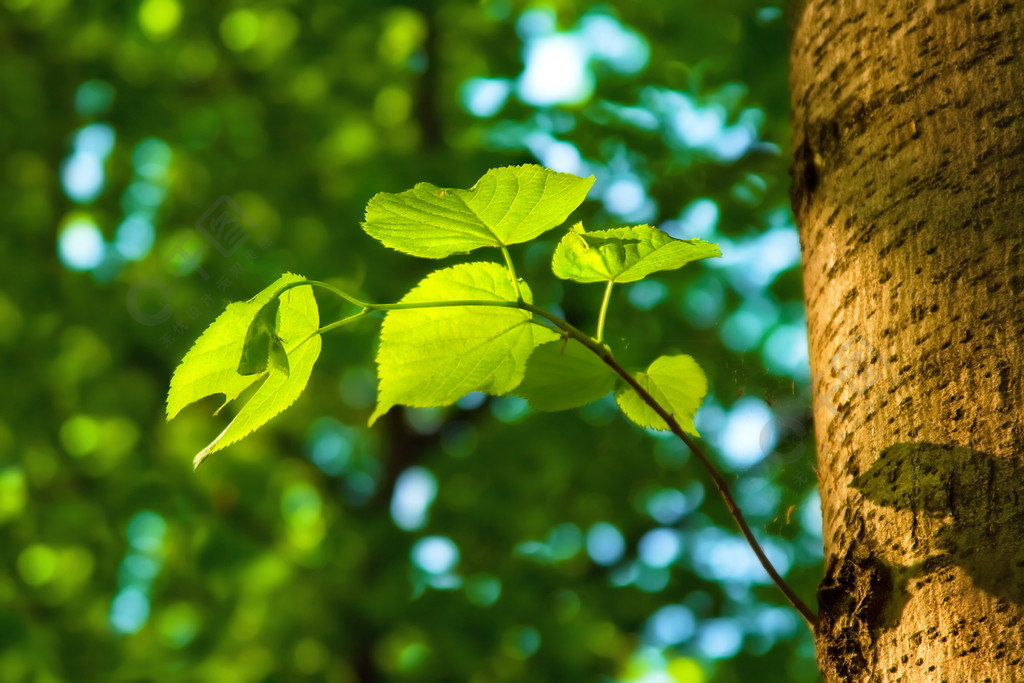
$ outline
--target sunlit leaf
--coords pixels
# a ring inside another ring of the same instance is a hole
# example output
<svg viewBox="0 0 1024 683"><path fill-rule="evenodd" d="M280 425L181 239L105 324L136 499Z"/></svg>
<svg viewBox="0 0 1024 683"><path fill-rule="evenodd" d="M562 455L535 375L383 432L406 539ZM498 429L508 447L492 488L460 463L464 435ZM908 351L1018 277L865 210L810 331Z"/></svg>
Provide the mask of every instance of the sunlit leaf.
<svg viewBox="0 0 1024 683"><path fill-rule="evenodd" d="M692 261L722 255L716 244L697 239L685 240L675 239L657 228L645 225L588 232L578 223L560 241L553 256L552 269L556 277L583 282L631 282L639 280L654 272L676 269Z"/></svg>
<svg viewBox="0 0 1024 683"><path fill-rule="evenodd" d="M428 183L417 184L413 189L400 193L380 193L369 200L363 225L366 232L390 248L420 257L438 258L486 246L500 246L525 242L562 223L583 201L595 179L551 171L535 164L491 169L469 190L440 188Z"/></svg>
<svg viewBox="0 0 1024 683"><path fill-rule="evenodd" d="M676 419L683 430L695 436L699 435L694 425L694 417L708 389L707 379L703 371L694 359L688 355L661 356L651 364L646 372L639 372L634 375L641 386ZM615 394L618 404L626 416L638 425L659 430L669 430L668 424L630 387L625 385Z"/></svg>
<svg viewBox="0 0 1024 683"><path fill-rule="evenodd" d="M277 334L282 347L278 352L269 347L270 369L258 375L241 375L237 373L250 324L272 295L289 283L304 279L298 275L286 274L249 301L233 303L206 329L186 355L173 374L167 401L167 416L170 420L189 404L210 395L223 394L227 403L237 398L242 392L258 383L256 390L224 431L195 457L196 466L210 454L238 440L259 427L293 403L304 388L320 351L321 339L315 335L296 349L296 345L318 329L319 321L317 306L310 287L298 287L283 293L277 316ZM273 355L285 349L289 349L288 358L292 369L289 375L279 371L280 358L275 362Z"/></svg>
<svg viewBox="0 0 1024 683"><path fill-rule="evenodd" d="M606 395L615 387L616 375L598 356L575 340L559 340L541 345L530 355L524 380L513 393L526 399L536 411L559 411L586 405Z"/></svg>
<svg viewBox="0 0 1024 683"><path fill-rule="evenodd" d="M450 405L469 392L479 391L495 395L507 394L522 381L529 356L537 345L559 337L554 331L533 322L531 313L513 307L467 306L389 311L384 321L377 358L379 379L378 405L370 420L371 424L395 404L423 407ZM425 278L402 299L402 303L437 301L484 300L515 302L516 296L508 271L495 263L468 263L436 271ZM528 303L533 299L524 283L521 294Z"/></svg>

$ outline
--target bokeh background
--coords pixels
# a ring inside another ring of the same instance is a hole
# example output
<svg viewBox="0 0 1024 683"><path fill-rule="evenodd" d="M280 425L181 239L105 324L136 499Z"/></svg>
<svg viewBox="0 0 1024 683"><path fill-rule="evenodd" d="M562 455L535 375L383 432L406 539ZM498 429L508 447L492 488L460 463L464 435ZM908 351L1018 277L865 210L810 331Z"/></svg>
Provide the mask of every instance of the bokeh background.
<svg viewBox="0 0 1024 683"><path fill-rule="evenodd" d="M779 569L811 603L821 563L820 518L809 435L807 354L798 265L799 246L788 204L786 32L781 0L659 0L611 5L583 1L301 2L3 0L0 9L0 156L2 412L0 416L0 681L477 681L627 681L661 683L818 680L809 632L771 586L697 465L677 442L629 425L609 399L567 414L532 414L520 399L468 396L449 410L395 410L371 431L365 425L373 403L376 320L330 335L304 397L270 425L191 472L191 457L227 424L211 398L166 424L162 405L170 374L193 340L229 301L249 298L286 270L345 286L365 300L394 301L436 264L389 252L358 229L363 207L376 191L401 191L420 181L465 188L492 166L532 162L598 179L578 217L594 228L648 222L673 234L720 242L724 257L617 290L607 338L626 362L641 367L663 352L689 352L706 368L713 387L696 423ZM547 263L559 230L512 252L540 302L591 329L602 288L556 282ZM224 219L241 229L228 243L211 238L204 228ZM323 319L344 313L336 302L323 299Z"/></svg>

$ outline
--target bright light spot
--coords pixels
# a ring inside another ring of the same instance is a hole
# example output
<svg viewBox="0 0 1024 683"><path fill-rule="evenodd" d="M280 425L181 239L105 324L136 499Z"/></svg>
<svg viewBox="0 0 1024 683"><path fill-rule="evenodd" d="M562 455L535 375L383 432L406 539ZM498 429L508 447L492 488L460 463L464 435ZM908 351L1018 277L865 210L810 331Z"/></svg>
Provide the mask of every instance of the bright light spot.
<svg viewBox="0 0 1024 683"><path fill-rule="evenodd" d="M815 537L820 538L822 534L822 518L821 501L819 492L815 490L811 492L806 500L802 505L799 512L802 528L809 534Z"/></svg>
<svg viewBox="0 0 1024 683"><path fill-rule="evenodd" d="M664 489L651 494L646 503L647 513L660 524L674 524L691 509L686 497L681 491L673 489Z"/></svg>
<svg viewBox="0 0 1024 683"><path fill-rule="evenodd" d="M40 544L34 544L22 551L18 557L17 564L19 572L26 583L35 586L39 586L51 580L55 576L57 567L57 553L48 546Z"/></svg>
<svg viewBox="0 0 1024 683"><path fill-rule="evenodd" d="M461 90L462 101L465 108L475 116L483 118L491 117L497 114L503 107L511 90L511 83L505 79L475 78L464 83Z"/></svg>
<svg viewBox="0 0 1024 683"><path fill-rule="evenodd" d="M735 126L724 128L710 146L711 150L715 157L722 161L734 161L743 155L756 140L756 130L746 125L740 124Z"/></svg>
<svg viewBox="0 0 1024 683"><path fill-rule="evenodd" d="M484 392L475 391L467 394L458 400L457 403L458 407L464 410L473 410L480 407L486 401L487 396Z"/></svg>
<svg viewBox="0 0 1024 683"><path fill-rule="evenodd" d="M646 190L637 178L630 177L618 179L609 184L605 190L603 200L608 211L622 217L634 215L642 209L647 199Z"/></svg>
<svg viewBox="0 0 1024 683"><path fill-rule="evenodd" d="M220 28L221 37L225 45L234 51L241 52L253 46L259 37L260 29L260 17L250 9L236 9L229 14L221 21Z"/></svg>
<svg viewBox="0 0 1024 683"><path fill-rule="evenodd" d="M536 106L545 106L567 103L578 103L589 97L593 89L593 77L587 66L588 53L576 36L561 34L556 34L531 39L526 45L524 52L525 69L517 84L518 95L524 102Z"/></svg>
<svg viewBox="0 0 1024 683"><path fill-rule="evenodd" d="M161 549L166 528L166 523L160 514L150 511L141 511L132 517L127 526L127 532L129 543L134 549L147 553L156 553Z"/></svg>
<svg viewBox="0 0 1024 683"><path fill-rule="evenodd" d="M141 589L133 587L124 589L116 595L111 604L109 619L114 629L122 633L128 634L137 632L142 628L149 616L149 600Z"/></svg>
<svg viewBox="0 0 1024 683"><path fill-rule="evenodd" d="M729 412L726 422L719 436L718 443L720 452L734 469L743 469L751 466L760 461L766 454L762 447L762 432L769 423L774 423L774 416L763 401L754 397L744 397L735 402ZM769 445L773 448L775 444L772 438Z"/></svg>
<svg viewBox="0 0 1024 683"><path fill-rule="evenodd" d="M134 549L144 553L157 553L164 544L164 535L167 531L167 522L158 514L149 510L143 510L134 515L128 522L128 544Z"/></svg>
<svg viewBox="0 0 1024 683"><path fill-rule="evenodd" d="M769 336L763 345L763 351L767 368L776 374L789 376L798 379L805 379L809 377L809 363L806 324L780 325Z"/></svg>
<svg viewBox="0 0 1024 683"><path fill-rule="evenodd" d="M736 484L736 494L741 508L750 516L769 516L776 512L780 498L780 492L779 488L763 477L750 476L740 479Z"/></svg>
<svg viewBox="0 0 1024 683"><path fill-rule="evenodd" d="M133 553L126 556L122 562L119 571L118 577L121 584L143 583L148 584L159 574L160 563L154 559L145 555L137 554Z"/></svg>
<svg viewBox="0 0 1024 683"><path fill-rule="evenodd" d="M648 63L649 51L646 41L634 32L627 29L611 16L600 14L593 14L584 17L579 24L579 32L592 52L594 58L603 61L620 73L632 74L640 71Z"/></svg>
<svg viewBox="0 0 1024 683"><path fill-rule="evenodd" d="M427 514L437 492L437 481L430 471L418 466L407 468L396 479L390 508L392 517L398 527L407 531L411 531L421 528L425 522Z"/></svg>
<svg viewBox="0 0 1024 683"><path fill-rule="evenodd" d="M767 322L762 316L755 312L741 308L726 318L722 325L720 332L723 343L730 349L738 353L749 351L757 347L767 327Z"/></svg>
<svg viewBox="0 0 1024 683"><path fill-rule="evenodd" d="M455 568L459 560L459 552L457 547L449 538L442 536L430 536L418 540L413 546L411 552L411 558L414 564L427 573L437 575L448 573Z"/></svg>
<svg viewBox="0 0 1024 683"><path fill-rule="evenodd" d="M683 605L667 605L656 611L648 620L646 631L648 639L657 647L664 647L682 643L694 635L696 628L696 620L691 610Z"/></svg>
<svg viewBox="0 0 1024 683"><path fill-rule="evenodd" d="M103 187L104 175L101 159L93 153L75 152L63 163L61 170L61 182L67 196L74 201L82 203L89 202L97 196Z"/></svg>
<svg viewBox="0 0 1024 683"><path fill-rule="evenodd" d="M714 104L707 107L698 107L688 95L677 93L672 99L677 108L672 121L676 133L683 143L691 147L703 147L713 142L715 138L721 134L726 114L723 108Z"/></svg>
<svg viewBox="0 0 1024 683"><path fill-rule="evenodd" d="M516 28L517 32L522 39L526 40L540 36L548 35L554 32L556 28L556 19L553 11L549 9L532 9L523 12L516 24Z"/></svg>
<svg viewBox="0 0 1024 683"><path fill-rule="evenodd" d="M704 622L698 637L698 647L706 657L717 659L724 659L735 655L739 650L742 644L742 631L733 619L713 619Z"/></svg>
<svg viewBox="0 0 1024 683"><path fill-rule="evenodd" d="M551 170L583 176L587 175L586 166L577 148L571 143L560 141L551 141L538 156L542 163Z"/></svg>
<svg viewBox="0 0 1024 683"><path fill-rule="evenodd" d="M792 226L774 228L763 234L758 241L758 255L757 263L770 279L774 279L776 275L795 266L800 262L801 250L798 233Z"/></svg>
<svg viewBox="0 0 1024 683"><path fill-rule="evenodd" d="M348 464L352 451L353 446L347 428L331 418L319 418L311 425L307 442L307 450L309 457L321 470L330 475L338 475L342 473Z"/></svg>
<svg viewBox="0 0 1024 683"><path fill-rule="evenodd" d="M596 564L607 566L616 563L623 555L625 551L625 541L622 535L616 527L609 523L600 522L593 525L587 533L586 545L588 553Z"/></svg>
<svg viewBox="0 0 1024 683"><path fill-rule="evenodd" d="M705 238L713 234L719 219L719 209L717 204L714 200L707 198L699 198L688 204L681 213L678 219L666 222L664 230L677 239Z"/></svg>
<svg viewBox="0 0 1024 683"><path fill-rule="evenodd" d="M138 143L132 153L132 161L135 171L140 175L150 180L157 181L163 180L172 158L172 151L169 145L161 139L155 138L147 138Z"/></svg>
<svg viewBox="0 0 1024 683"><path fill-rule="evenodd" d="M116 231L114 245L118 252L127 260L140 260L148 254L154 244L155 234L153 226L148 218L141 214L131 214L120 224Z"/></svg>
<svg viewBox="0 0 1024 683"><path fill-rule="evenodd" d="M175 0L144 0L139 9L138 15L139 23L144 32L152 39L161 40L170 35L177 27L181 18L181 8Z"/></svg>
<svg viewBox="0 0 1024 683"><path fill-rule="evenodd" d="M657 280L644 280L631 285L628 291L628 298L633 307L639 310L650 310L664 300L668 293L668 289L665 284Z"/></svg>
<svg viewBox="0 0 1024 683"><path fill-rule="evenodd" d="M747 585L752 584L767 584L771 581L744 539L727 533L717 528L709 527L691 535L693 565L697 574L709 580L724 581ZM780 573L785 576L791 565L791 560L787 551L774 542L767 540L762 543L766 554Z"/></svg>
<svg viewBox="0 0 1024 683"><path fill-rule="evenodd" d="M111 126L101 123L95 123L86 126L76 132L72 143L75 153L90 154L96 156L101 160L106 158L112 150L116 139L115 132Z"/></svg>
<svg viewBox="0 0 1024 683"><path fill-rule="evenodd" d="M76 271L86 271L97 267L103 260L105 249L102 235L94 222L89 218L77 218L70 221L61 232L58 242L58 254L62 262L68 269Z"/></svg>
<svg viewBox="0 0 1024 683"><path fill-rule="evenodd" d="M638 547L638 555L640 560L650 567L658 568L667 567L679 557L682 547L678 532L665 528L660 528L649 531L640 539Z"/></svg>

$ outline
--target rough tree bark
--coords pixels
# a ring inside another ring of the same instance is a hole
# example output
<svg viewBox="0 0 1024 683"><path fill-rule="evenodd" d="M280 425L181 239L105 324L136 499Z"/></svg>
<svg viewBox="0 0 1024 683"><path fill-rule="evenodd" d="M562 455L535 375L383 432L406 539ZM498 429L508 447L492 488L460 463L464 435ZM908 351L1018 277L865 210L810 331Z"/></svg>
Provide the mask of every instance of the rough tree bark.
<svg viewBox="0 0 1024 683"><path fill-rule="evenodd" d="M1024 682L1024 210L1024 9L1019 1L806 0L792 8L791 86L794 117L793 201L802 239L827 572L819 589L818 660L828 681Z"/></svg>

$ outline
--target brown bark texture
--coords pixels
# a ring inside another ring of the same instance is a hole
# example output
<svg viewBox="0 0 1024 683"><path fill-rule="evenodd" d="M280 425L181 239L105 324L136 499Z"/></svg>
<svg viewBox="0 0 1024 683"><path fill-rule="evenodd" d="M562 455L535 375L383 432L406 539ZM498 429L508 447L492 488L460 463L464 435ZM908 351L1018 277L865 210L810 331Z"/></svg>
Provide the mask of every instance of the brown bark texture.
<svg viewBox="0 0 1024 683"><path fill-rule="evenodd" d="M794 122L793 202L801 235L814 399L814 417L822 501L826 572L819 590L818 659L827 682L1024 682L1024 58L1024 1L803 0L792 7L791 87Z"/></svg>

